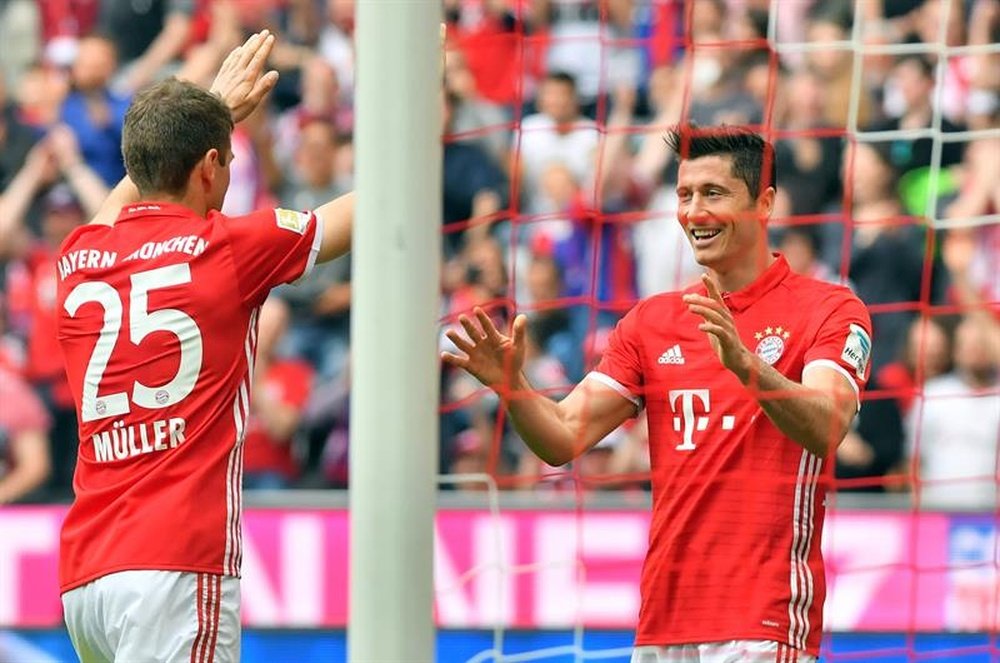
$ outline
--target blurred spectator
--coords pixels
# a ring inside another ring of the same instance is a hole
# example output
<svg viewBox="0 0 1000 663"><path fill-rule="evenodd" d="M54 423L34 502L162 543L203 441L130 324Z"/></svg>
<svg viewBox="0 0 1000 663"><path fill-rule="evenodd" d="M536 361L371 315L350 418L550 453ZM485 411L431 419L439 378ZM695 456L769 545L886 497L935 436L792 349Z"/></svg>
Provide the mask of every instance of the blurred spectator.
<svg viewBox="0 0 1000 663"><path fill-rule="evenodd" d="M330 380L344 369L347 360L350 325L351 275L350 256L345 256L317 266L303 279L293 285L279 287L273 292L291 308L292 319L279 352L284 357L294 356L308 360L316 369L321 380ZM304 125L295 154L293 167L282 188L280 198L282 206L297 210L314 209L319 202L330 200L346 190L338 168L338 152L351 149L346 145L338 146L334 127L324 120L314 120Z"/></svg>
<svg viewBox="0 0 1000 663"><path fill-rule="evenodd" d="M488 152L497 163L507 164L510 157L511 135L508 127L509 111L479 94L472 70L466 65L464 52L457 50L448 50L445 56L445 93L448 99L448 110L450 117L447 133L459 135L454 139L466 142L472 142Z"/></svg>
<svg viewBox="0 0 1000 663"><path fill-rule="evenodd" d="M547 212L539 194L542 177L547 169L557 163L567 168L578 183L589 185L594 180L599 134L596 124L581 115L575 80L570 74L555 72L547 75L540 86L538 98L539 113L524 118L521 123L520 150L519 155L523 189L522 209L529 212Z"/></svg>
<svg viewBox="0 0 1000 663"><path fill-rule="evenodd" d="M123 66L115 86L128 93L133 93L163 75L189 44L193 34L196 0L145 0L138 2L131 0L102 0L98 23L98 31L113 40Z"/></svg>
<svg viewBox="0 0 1000 663"><path fill-rule="evenodd" d="M872 369L874 374L888 362L894 360L905 339L908 327L923 294L926 230L904 216L901 204L895 192L895 183L898 176L884 148L868 143L850 144L845 160L845 177L851 176L853 231L848 275L859 297L868 305L909 303L913 306L909 310L876 312L872 315L873 337L878 339L873 348ZM831 224L825 224L824 230L837 229ZM832 247L828 243L827 248L839 249L835 242Z"/></svg>
<svg viewBox="0 0 1000 663"><path fill-rule="evenodd" d="M832 128L824 115L829 99L828 92L817 75L806 69L780 77L778 94L781 108L779 122L782 129L795 132L795 137L777 140L775 147L775 156L780 188L790 198L789 214L797 216L818 214L827 211L841 200L840 168L842 157L841 138L830 133Z"/></svg>
<svg viewBox="0 0 1000 663"><path fill-rule="evenodd" d="M353 106L355 63L353 38L354 40L355 0L327 0L327 21L319 37L317 48L320 55L334 68L339 86L340 102L349 108Z"/></svg>
<svg viewBox="0 0 1000 663"><path fill-rule="evenodd" d="M633 0L613 0L602 3L595 0L536 0L535 6L536 29L545 33L546 52L545 63L548 72L564 72L576 82L575 91L588 117L595 117L600 94L621 85L637 86L641 61L637 50L620 44L632 34L632 18ZM600 49L592 46L599 40L607 40ZM606 20L602 22L602 4Z"/></svg>
<svg viewBox="0 0 1000 663"><path fill-rule="evenodd" d="M8 368L0 365L0 402L4 403L0 410L0 506L23 500L39 489L47 479L51 470L50 465L48 431L51 425L50 418L43 404L23 379Z"/></svg>
<svg viewBox="0 0 1000 663"><path fill-rule="evenodd" d="M692 59L689 67L689 91L690 97L688 119L701 125L760 125L763 119L763 109L745 85L745 69L740 66L740 50L725 43L725 39L721 33L706 33L704 37L707 43L689 52L685 57Z"/></svg>
<svg viewBox="0 0 1000 663"><path fill-rule="evenodd" d="M809 51L807 58L807 66L819 78L827 92L828 103L825 108L825 117L827 125L837 128L848 128L848 121L851 113L853 76L853 59L861 55L854 55L850 49L830 44L850 41L852 20L851 3L838 0L819 2L812 5L807 26L807 40L813 44L828 44L824 47ZM860 86L856 109L857 127L867 126L874 118L873 102L865 85Z"/></svg>
<svg viewBox="0 0 1000 663"><path fill-rule="evenodd" d="M952 329L954 324L944 317L923 317L914 319L909 328L906 342L900 353L900 358L884 367L874 376L880 388L889 391L896 400L899 410L904 417L909 415L915 398L922 389L926 381L942 375L951 370L952 354Z"/></svg>
<svg viewBox="0 0 1000 663"><path fill-rule="evenodd" d="M488 235L490 226L487 221L507 204L508 183L505 175L489 153L475 143L449 140L445 142L443 150L443 221L447 225L469 221L468 225L450 227L445 232L444 243L446 260L460 251L465 241L476 241ZM454 131L452 125L457 99L454 94L444 93L443 131L446 136Z"/></svg>
<svg viewBox="0 0 1000 663"><path fill-rule="evenodd" d="M42 3L35 0L6 0L0 4L0 44L4 44L0 51L0 79L7 79L15 88L19 82L19 76L31 62L37 60L40 49L39 36L41 32L39 28L40 19L39 12L47 3Z"/></svg>
<svg viewBox="0 0 1000 663"><path fill-rule="evenodd" d="M981 508L993 511L997 506L998 466L998 432L1000 424L1000 337L994 325L983 316L970 315L963 320L956 331L954 355L955 372L927 381L921 400L912 409L908 427L908 444L911 456L919 463L919 484L917 488L921 507L944 508Z"/></svg>
<svg viewBox="0 0 1000 663"><path fill-rule="evenodd" d="M456 48L447 52L446 85L449 91L464 97L463 90L475 90L485 101L507 106L512 106L523 101L525 88L530 95L532 83L531 75L538 72L538 67L525 62L525 58L531 58L531 52L527 53L522 38L531 28L520 20L505 0L480 0L471 3L464 0L445 0L445 17L448 30L449 44ZM458 81L468 76L470 82Z"/></svg>
<svg viewBox="0 0 1000 663"><path fill-rule="evenodd" d="M792 226L781 230L777 245L778 251L784 255L792 271L818 280L836 283L843 283L847 280L841 278L829 268L827 264L821 261L821 240L818 233L812 226Z"/></svg>
<svg viewBox="0 0 1000 663"><path fill-rule="evenodd" d="M935 76L934 67L928 59L919 55L905 55L898 60L887 83L887 101L889 105L889 119L875 123L869 128L874 131L900 131L926 129L932 127L934 122L933 97L935 86ZM894 139L889 145L890 158L902 177L901 188L909 212L913 214L923 214L926 207L929 172L932 166L934 141L930 138ZM940 167L944 169L960 163L963 155L964 145L956 140L941 143ZM946 132L955 132L963 130L965 126L955 124L945 117L940 117L941 131ZM950 180L939 178L938 190L940 194L949 193Z"/></svg>
<svg viewBox="0 0 1000 663"><path fill-rule="evenodd" d="M125 170L120 146L125 113L131 100L111 92L109 85L117 66L117 61L113 43L106 37L90 36L80 40L77 54L71 69L71 79L72 89L61 105L61 121L74 132L84 159L91 168L99 174L108 187L113 187L125 176Z"/></svg>
<svg viewBox="0 0 1000 663"><path fill-rule="evenodd" d="M904 456L905 442L903 420L898 403L892 396L877 393L882 387L876 377L869 380L866 394L851 429L836 450L835 472L836 478L849 481L841 490L861 492L884 492L887 487L885 476L899 465Z"/></svg>
<svg viewBox="0 0 1000 663"><path fill-rule="evenodd" d="M36 140L34 133L28 126L21 121L19 108L12 100L8 99L4 77L0 73L0 193L6 188L24 163L29 150Z"/></svg>
<svg viewBox="0 0 1000 663"><path fill-rule="evenodd" d="M289 165L298 146L303 127L314 121L324 121L332 125L337 134L347 135L351 133L353 122L353 111L351 106L344 103L341 98L339 83L336 70L326 61L318 57L311 57L302 66L299 86L300 102L283 113L277 121L275 129L276 138L274 146L275 155L279 163L285 168Z"/></svg>
<svg viewBox="0 0 1000 663"><path fill-rule="evenodd" d="M100 10L101 0L52 0L37 3L40 15L41 27L40 33L44 47L44 59L59 66L70 66L78 52L79 40L92 32Z"/></svg>
<svg viewBox="0 0 1000 663"><path fill-rule="evenodd" d="M969 226L962 224L949 230L944 238L942 256L950 275L952 287L951 296L955 302L970 308L986 306L1000 311L1000 235L1000 223L994 222ZM974 141L967 150L963 181L960 194L947 208L946 217L959 221L1000 213L1000 160L997 156L1000 145L1000 138L987 138ZM1000 129L1000 108L993 122Z"/></svg>
<svg viewBox="0 0 1000 663"><path fill-rule="evenodd" d="M565 288L562 272L558 263L551 255L534 253L531 257L526 276L527 293L519 302L534 307L528 312L529 324L529 333L533 342L537 343L542 353L552 356L560 362L563 372L578 375L582 370L582 349L570 325L570 316L566 306L562 299Z"/></svg>
<svg viewBox="0 0 1000 663"><path fill-rule="evenodd" d="M41 132L58 121L62 103L68 93L68 79L61 70L41 63L35 63L23 72L15 97L17 101L20 122Z"/></svg>
<svg viewBox="0 0 1000 663"><path fill-rule="evenodd" d="M273 354L275 345L287 320L287 314L274 299L264 303L259 318L257 364L251 411L244 443L244 486L248 489L278 489L287 487L299 477L299 465L295 456L294 439L301 423L303 412L309 399L313 376L312 367L302 360L275 358Z"/></svg>
<svg viewBox="0 0 1000 663"><path fill-rule="evenodd" d="M649 100L654 117L642 135L641 143L633 163L632 178L636 186L649 192L650 200L648 204L650 218L635 224L634 244L636 259L636 282L639 296L645 297L662 292L682 289L695 280L702 271L694 260L687 235L677 220L677 197L673 186L676 173L666 174L672 163L671 151L665 150L662 138L666 130L680 120L684 102L683 67L663 65L652 70L649 87Z"/></svg>
<svg viewBox="0 0 1000 663"><path fill-rule="evenodd" d="M58 248L68 234L96 212L108 192L101 179L84 163L72 133L66 127L56 127L46 140L33 148L25 165L0 199L0 254L16 254L18 258L7 270L8 307L12 330L27 340L25 375L45 403L53 418L51 491L56 495L69 495L77 448L76 416L56 338L56 256ZM25 216L34 196L61 174L67 183L52 188L45 196L39 238L32 238L25 224Z"/></svg>

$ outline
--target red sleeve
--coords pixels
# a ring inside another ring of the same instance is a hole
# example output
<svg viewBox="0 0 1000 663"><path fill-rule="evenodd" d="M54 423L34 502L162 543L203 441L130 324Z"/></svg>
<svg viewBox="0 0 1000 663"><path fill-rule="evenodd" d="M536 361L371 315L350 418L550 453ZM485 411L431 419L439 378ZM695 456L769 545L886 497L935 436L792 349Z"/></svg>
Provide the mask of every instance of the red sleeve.
<svg viewBox="0 0 1000 663"><path fill-rule="evenodd" d="M256 306L262 303L271 289L281 284L292 282L306 275L314 265L322 237L321 220L312 212L298 212L279 208L259 211L245 216L229 217L219 214L217 219L226 229L231 247L241 294L248 305Z"/></svg>
<svg viewBox="0 0 1000 663"><path fill-rule="evenodd" d="M595 379L616 390L623 396L635 403L638 409L643 408L643 375L641 358L638 316L638 305L627 313L618 323L610 336L607 347L597 367L588 375L588 379Z"/></svg>
<svg viewBox="0 0 1000 663"><path fill-rule="evenodd" d="M820 324L813 345L805 352L803 375L812 367L825 366L837 370L848 377L854 387L859 399L869 377L870 369L869 365L872 351L870 316L864 304L855 296L849 293L845 296L838 294L829 303L827 307L821 307L831 311Z"/></svg>

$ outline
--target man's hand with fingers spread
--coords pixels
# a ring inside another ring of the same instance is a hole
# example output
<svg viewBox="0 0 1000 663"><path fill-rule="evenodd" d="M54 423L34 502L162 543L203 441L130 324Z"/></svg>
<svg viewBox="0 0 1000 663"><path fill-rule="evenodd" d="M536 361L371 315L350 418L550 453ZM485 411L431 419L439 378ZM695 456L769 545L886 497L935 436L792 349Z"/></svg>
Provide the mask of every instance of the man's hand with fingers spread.
<svg viewBox="0 0 1000 663"><path fill-rule="evenodd" d="M464 336L456 330L447 330L446 335L464 356L446 352L442 353L442 360L453 366L466 370L486 386L492 388L497 388L505 383L509 384L513 382L513 377L519 374L524 364L526 317L520 314L514 319L510 336L501 334L487 314L478 306L473 312L478 323L464 315L459 316L459 321L465 332Z"/></svg>
<svg viewBox="0 0 1000 663"><path fill-rule="evenodd" d="M688 310L702 317L704 321L699 325L699 329L705 332L714 350L725 367L737 375L745 385L749 380L754 356L741 341L733 316L724 302L719 287L711 277L703 274L702 279L708 291L708 297L693 293L687 294L682 297L688 306Z"/></svg>
<svg viewBox="0 0 1000 663"><path fill-rule="evenodd" d="M231 110L234 122L238 123L250 115L265 96L276 85L278 78L277 70L264 73L265 65L274 45L275 37L266 30L250 36L244 44L231 51L224 61L209 91L220 97Z"/></svg>

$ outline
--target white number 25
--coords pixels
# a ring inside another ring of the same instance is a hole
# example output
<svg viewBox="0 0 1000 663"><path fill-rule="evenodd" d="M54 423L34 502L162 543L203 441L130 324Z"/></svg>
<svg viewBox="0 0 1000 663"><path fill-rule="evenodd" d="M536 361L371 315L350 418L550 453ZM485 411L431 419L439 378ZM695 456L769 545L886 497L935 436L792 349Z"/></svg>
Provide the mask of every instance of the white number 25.
<svg viewBox="0 0 1000 663"><path fill-rule="evenodd" d="M180 402L193 391L202 366L203 348L201 332L196 323L188 314L176 309L148 310L148 293L153 290L191 283L190 265L182 263L136 273L131 276L129 339L137 345L152 332L163 331L174 334L180 343L180 358L178 371L172 379L163 385L151 387L137 381L133 383L131 402L148 409L161 409ZM64 307L68 314L75 317L80 306L89 302L99 303L104 310L103 325L86 369L82 391L81 415L83 422L124 415L130 411L129 396L124 392L100 395L98 391L123 323L123 307L118 292L108 283L100 281L89 281L78 284L65 300Z"/></svg>

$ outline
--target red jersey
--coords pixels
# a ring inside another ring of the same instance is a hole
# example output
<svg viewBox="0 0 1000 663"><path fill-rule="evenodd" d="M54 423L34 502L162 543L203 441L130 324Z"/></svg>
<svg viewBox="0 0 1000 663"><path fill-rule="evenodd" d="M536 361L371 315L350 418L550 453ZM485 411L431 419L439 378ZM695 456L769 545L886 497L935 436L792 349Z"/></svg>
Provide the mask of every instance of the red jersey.
<svg viewBox="0 0 1000 663"><path fill-rule="evenodd" d="M591 376L647 408L653 501L649 549L642 572L640 613L635 645L667 645L734 640L774 640L818 655L825 585L819 539L824 517L824 498L831 467L783 434L766 415L750 390L723 366L699 326L703 319L688 311L680 293L669 293L643 300L620 321L599 366ZM871 326L866 307L846 288L791 273L784 257L780 257L748 288L724 296L744 344L786 377L799 383L810 368L823 365L845 374L859 394L867 379ZM705 293L701 284L687 291Z"/></svg>
<svg viewBox="0 0 1000 663"><path fill-rule="evenodd" d="M292 455L292 439L276 439L269 433L256 415L251 412L245 443L244 469L247 473L273 471L279 473L289 480L295 479L298 474L298 465ZM265 374L259 378L266 398L292 409L301 414L309 399L313 377L313 371L310 365L305 362L297 360L278 360L271 364Z"/></svg>
<svg viewBox="0 0 1000 663"><path fill-rule="evenodd" d="M322 234L315 215L274 209L234 218L213 212L205 219L178 205L145 202L125 208L114 226L90 225L75 230L64 243L58 262L58 334L79 416L80 445L74 480L75 500L65 519L61 537L60 584L64 592L112 572L140 569L200 572L239 576L241 557L242 457L255 352L257 313L271 287L303 277L316 259Z"/></svg>

